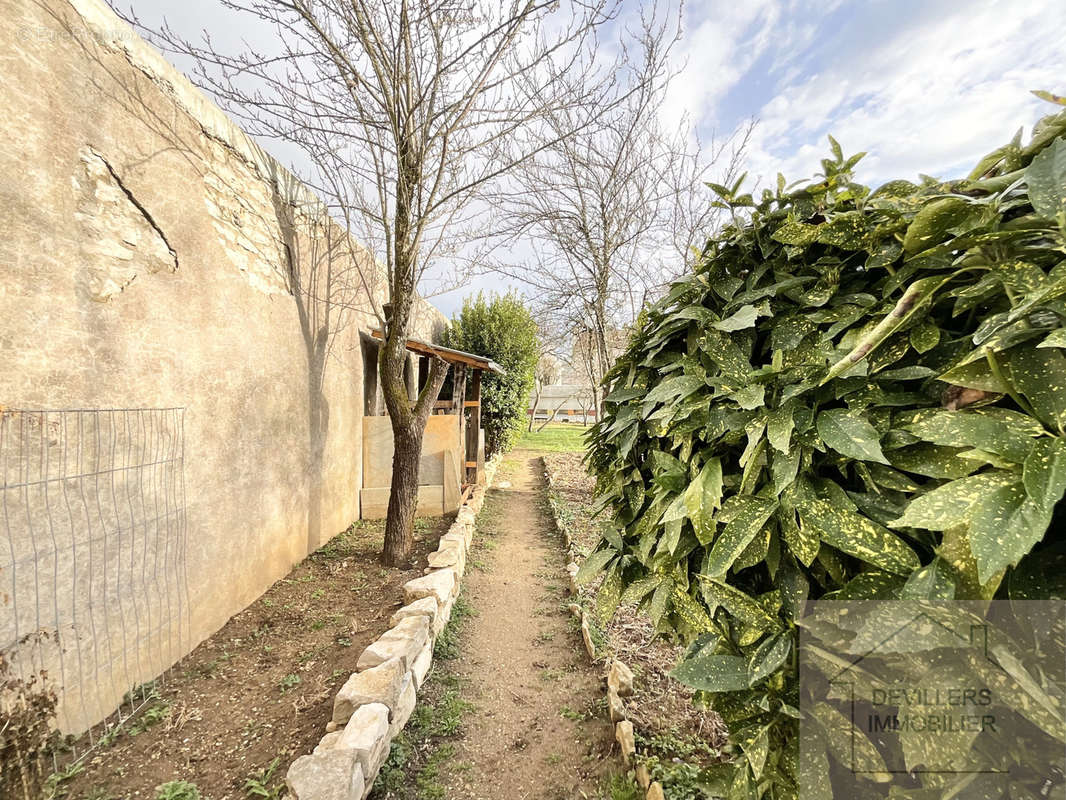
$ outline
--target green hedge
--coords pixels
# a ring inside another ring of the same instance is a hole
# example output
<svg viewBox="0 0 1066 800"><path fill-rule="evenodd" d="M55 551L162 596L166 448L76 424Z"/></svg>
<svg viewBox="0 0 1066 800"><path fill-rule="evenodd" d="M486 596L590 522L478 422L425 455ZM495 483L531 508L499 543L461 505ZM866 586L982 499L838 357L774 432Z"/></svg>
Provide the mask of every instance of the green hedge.
<svg viewBox="0 0 1066 800"><path fill-rule="evenodd" d="M501 366L504 371L503 375L487 372L482 373L482 423L485 431L487 456L510 450L526 422L529 397L534 385L534 375L539 351L537 325L529 310L515 293L491 296L487 301L480 292L475 299L466 298L462 309L445 332L442 343L448 347L488 357Z"/></svg>
<svg viewBox="0 0 1066 800"><path fill-rule="evenodd" d="M606 415L590 432L590 462L612 524L579 577L606 573L599 596L600 613L610 616L620 603L639 603L662 630L679 632L692 646L676 677L711 695L742 755L728 774L715 776L734 798L796 797L798 693L793 608L807 598L952 597L1065 597L1063 493L1066 488L1066 139L1066 111L1041 120L1027 145L1016 139L983 159L964 181L892 181L873 191L851 179L861 154L846 159L835 141L821 177L795 190L783 180L756 199L736 186L712 186L735 221L707 244L694 274L673 285L664 299L643 312L629 347L605 379Z"/></svg>

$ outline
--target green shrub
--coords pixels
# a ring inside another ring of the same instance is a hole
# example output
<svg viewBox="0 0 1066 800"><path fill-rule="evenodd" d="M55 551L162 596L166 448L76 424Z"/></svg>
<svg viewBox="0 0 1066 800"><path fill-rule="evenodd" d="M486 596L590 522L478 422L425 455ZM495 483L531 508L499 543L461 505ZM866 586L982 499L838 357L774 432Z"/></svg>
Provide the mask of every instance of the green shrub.
<svg viewBox="0 0 1066 800"><path fill-rule="evenodd" d="M276 774L280 763L280 757L275 757L264 769L252 773L246 780L244 785L245 795L252 800L256 798L264 798L264 800L278 800L285 792L284 779Z"/></svg>
<svg viewBox="0 0 1066 800"><path fill-rule="evenodd" d="M522 429L534 380L534 372L538 356L537 326L529 311L515 294L491 297L487 302L480 292L475 301L467 298L461 311L446 331L442 342L445 346L490 358L502 367L504 374L500 375L488 372L482 374L481 412L486 441L486 456L509 450Z"/></svg>
<svg viewBox="0 0 1066 800"><path fill-rule="evenodd" d="M198 787L193 783L181 780L177 780L167 782L156 787L156 800L200 800L201 796Z"/></svg>
<svg viewBox="0 0 1066 800"><path fill-rule="evenodd" d="M639 784L630 776L623 774L612 774L604 781L603 792L603 800L643 800L645 795Z"/></svg>
<svg viewBox="0 0 1066 800"><path fill-rule="evenodd" d="M608 616L622 603L639 603L663 631L678 631L691 645L675 676L711 697L741 755L720 781L731 799L796 797L798 689L793 610L806 599L929 596L965 598L1064 596L1064 516L1058 503L1066 487L1066 261L1066 112L1041 120L1027 146L1016 139L982 160L965 181L892 181L873 191L851 180L858 155L846 159L835 141L821 178L799 189L786 188L784 178L757 200L739 187L712 186L734 222L708 243L692 275L672 286L663 300L643 312L628 348L605 379L606 415L590 432L590 464L613 522L578 578L605 572L598 609Z"/></svg>

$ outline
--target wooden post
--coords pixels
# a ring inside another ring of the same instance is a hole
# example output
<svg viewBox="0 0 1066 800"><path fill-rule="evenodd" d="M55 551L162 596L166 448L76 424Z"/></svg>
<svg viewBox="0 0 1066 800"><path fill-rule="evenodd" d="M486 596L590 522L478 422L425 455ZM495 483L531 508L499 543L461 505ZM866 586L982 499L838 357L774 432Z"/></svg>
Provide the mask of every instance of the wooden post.
<svg viewBox="0 0 1066 800"><path fill-rule="evenodd" d="M460 478L466 474L462 461L464 457L466 436L465 425L465 402L468 368L463 364L453 364L453 390L451 408L447 413L458 415L458 439L455 452L457 462L457 473Z"/></svg>
<svg viewBox="0 0 1066 800"><path fill-rule="evenodd" d="M458 413L463 408L465 400L467 377L467 368L465 364L457 363L453 365L454 374L453 378L452 413Z"/></svg>
<svg viewBox="0 0 1066 800"><path fill-rule="evenodd" d="M479 458L479 436L481 425L481 370L474 369L472 379L472 397L467 405L470 409L470 418L465 441L466 469L465 473L469 483L475 484L480 482L482 477L478 468ZM469 465L473 463L473 468Z"/></svg>

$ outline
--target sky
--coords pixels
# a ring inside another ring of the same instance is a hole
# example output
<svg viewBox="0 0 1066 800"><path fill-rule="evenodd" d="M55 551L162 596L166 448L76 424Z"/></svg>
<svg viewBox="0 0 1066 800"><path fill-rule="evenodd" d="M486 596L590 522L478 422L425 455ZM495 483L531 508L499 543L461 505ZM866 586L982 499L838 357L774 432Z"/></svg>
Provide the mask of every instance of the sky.
<svg viewBox="0 0 1066 800"><path fill-rule="evenodd" d="M1056 109L1029 93L1036 88L1066 94L1066 0L739 0L689 0L684 9L684 33L674 52L679 73L670 88L663 112L668 122L687 114L702 139L723 138L753 118L756 124L743 161L750 183L773 184L779 171L790 181L813 177L828 152L827 134L840 141L846 155L867 151L856 170L859 181L873 185L896 178L915 179L920 172L947 179L965 174L980 156L1008 141L1020 127L1027 138L1035 121ZM231 17L218 0L131 0L135 11L149 24L165 17L175 29L189 36L206 27L221 37L236 36ZM471 292L504 288L497 280L481 278L458 290L432 299L450 317ZM626 14L638 11L638 0L627 0ZM292 159L268 144L286 164Z"/></svg>
<svg viewBox="0 0 1066 800"><path fill-rule="evenodd" d="M812 176L828 153L827 134L837 137L847 155L867 151L856 172L860 181L875 184L897 178L915 178L920 172L944 178L964 175L980 156L1008 141L1021 126L1027 137L1033 123L1056 108L1029 94L1032 89L1060 90L1066 87L1066 1L1050 0L868 0L859 3L836 0L695 0L686 7L686 33L678 56L686 65L671 89L668 114L689 110L703 135L727 133L748 118L758 120L745 162L752 175L771 183L781 171L789 181Z"/></svg>

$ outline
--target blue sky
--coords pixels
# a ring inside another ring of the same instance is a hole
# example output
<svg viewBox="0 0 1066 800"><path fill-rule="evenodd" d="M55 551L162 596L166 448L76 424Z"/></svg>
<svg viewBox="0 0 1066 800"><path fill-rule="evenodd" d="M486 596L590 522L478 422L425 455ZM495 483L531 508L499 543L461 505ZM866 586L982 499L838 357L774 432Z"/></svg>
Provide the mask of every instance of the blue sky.
<svg viewBox="0 0 1066 800"><path fill-rule="evenodd" d="M664 111L669 122L687 113L703 137L726 136L749 118L758 120L744 163L755 181L773 182L779 170L791 181L812 176L828 151L826 136L832 132L848 155L863 149L869 153L857 169L859 180L873 185L894 178L915 178L920 172L948 178L964 174L978 157L1009 140L1020 126L1027 137L1033 123L1054 108L1029 94L1032 88L1066 93L1066 0L689 0L684 11L685 33L675 52L680 73L672 85ZM150 23L165 15L174 28L190 36L206 26L222 36L233 36L232 19L217 0L133 0L134 8ZM491 279L479 279L467 287L433 300L449 315L457 309L463 296L477 290L503 288ZM631 0L625 11L632 14L640 5Z"/></svg>
<svg viewBox="0 0 1066 800"><path fill-rule="evenodd" d="M863 2L788 0L695 0L686 7L686 33L678 55L687 64L671 92L670 115L688 108L703 135L727 132L749 117L759 120L746 161L753 174L772 181L779 170L790 180L811 176L828 150L826 135L832 132L849 154L862 150L869 152L857 171L861 180L872 183L926 173L949 178L965 172L979 156L1007 141L1020 126L1027 128L1054 108L1030 95L1030 89L1066 89L1066 3L1061 0L870 0Z"/></svg>

